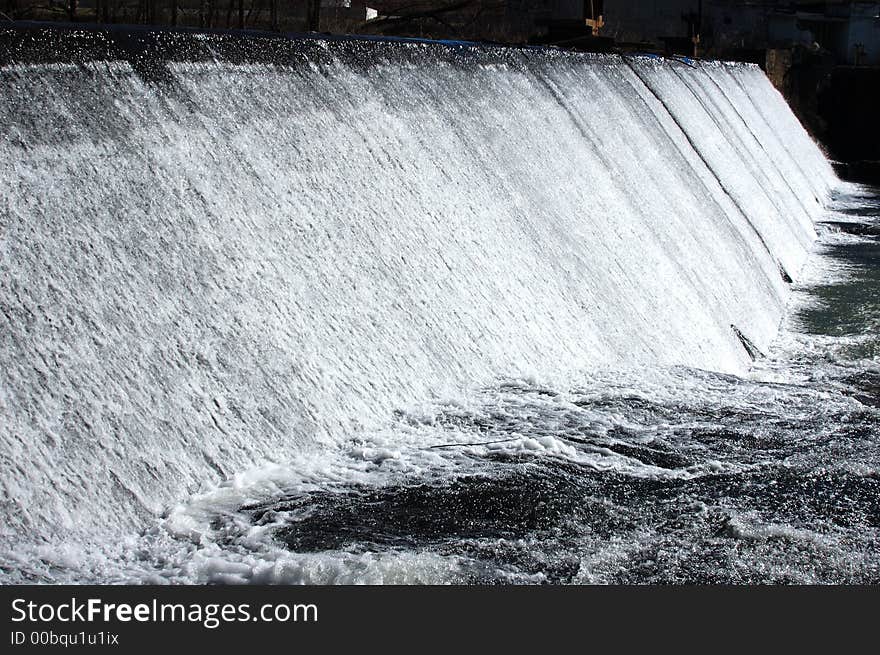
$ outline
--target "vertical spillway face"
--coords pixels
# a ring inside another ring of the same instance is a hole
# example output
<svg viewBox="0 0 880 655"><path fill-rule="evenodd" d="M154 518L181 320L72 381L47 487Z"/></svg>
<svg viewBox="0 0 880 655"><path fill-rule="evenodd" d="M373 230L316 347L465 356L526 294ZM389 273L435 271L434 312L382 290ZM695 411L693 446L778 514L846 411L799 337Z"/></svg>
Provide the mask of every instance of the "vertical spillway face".
<svg viewBox="0 0 880 655"><path fill-rule="evenodd" d="M564 113L558 120L576 125L590 149L600 160L599 168L577 170L576 186L591 190L591 211L609 231L608 247L618 261L629 255L625 270L612 272L613 276L629 285L619 297L642 305L627 315L643 317L639 324L616 317L617 321L636 328L636 333L624 337L623 344L637 342L640 335L650 335L654 361L673 363L702 360L709 367L738 371L743 353L740 346L729 338L731 323L746 321L748 331L765 344L776 331L785 289L776 265L760 238L724 194L716 180L659 102L645 91L644 84L620 58L602 58L590 66L544 66L535 74L553 93Z"/></svg>
<svg viewBox="0 0 880 655"><path fill-rule="evenodd" d="M683 63L659 63L653 60L637 59L630 64L645 84L670 113L717 179L724 192L732 200L763 240L768 250L789 277L796 277L806 258L815 235L811 221L811 211L808 205L814 199L798 197L788 177L794 168L785 150L760 143L755 134L758 125L749 124L722 88L703 67L690 66ZM759 83L752 77L752 86Z"/></svg>
<svg viewBox="0 0 880 655"><path fill-rule="evenodd" d="M789 188L778 188L778 193L786 197L791 196L803 208L808 227L823 212L827 197L836 178L828 161L790 111L779 117L779 102L787 110L784 99L772 86L764 73L756 66L734 66L724 63L712 62L701 64L706 79L720 88L729 102L733 120L742 124L764 152L768 160L774 163L783 184Z"/></svg>
<svg viewBox="0 0 880 655"><path fill-rule="evenodd" d="M244 250L218 250L217 243L227 237L212 220L218 199L186 186L186 178L173 178L164 151L170 142L164 98L125 62L12 66L2 69L3 96L0 118L6 130L0 163L3 185L0 362L0 429L4 458L4 538L13 541L29 534L51 540L132 526L142 516L155 514L174 494L253 462L253 458L297 442L309 420L308 413L288 387L295 363L266 333L270 299L260 315L241 310L271 281L272 263ZM190 162L192 176L224 153L214 152Z"/></svg>
<svg viewBox="0 0 880 655"><path fill-rule="evenodd" d="M797 236L803 235L803 241L810 244L816 236L813 230L813 215L818 200L813 197L796 163L768 129L764 129L764 121L747 99L742 99L737 86L729 84L722 86L713 74L721 65L710 63L694 74L690 74L690 69L679 73L695 94L706 99L704 105L724 133L730 135L733 142L738 145L737 152L767 196L772 199L781 217L787 218Z"/></svg>
<svg viewBox="0 0 880 655"><path fill-rule="evenodd" d="M784 98L757 66L745 66L730 64L717 63L705 66L707 72L725 91L732 99L736 99L745 112L750 112L753 117L749 122L759 131L766 126L771 132L765 139L773 147L781 147L793 161L796 170L792 170L792 176L804 176L820 206L814 206L814 212L821 212L829 194L839 182L829 161L789 108Z"/></svg>
<svg viewBox="0 0 880 655"><path fill-rule="evenodd" d="M591 369L683 365L741 373L750 361L731 324L761 348L772 338L784 309L785 285L776 266L796 272L812 238L813 197L801 198L807 186L820 195L834 180L802 136L768 145L767 135L783 126L794 134L784 106L761 107L766 80L735 67L721 72L595 56L372 43L322 46L320 58L293 53L274 62L226 62L221 51L213 61L170 57L159 76L146 76L126 60L7 66L2 69L1 140L0 289L0 438L3 450L3 539L54 540L129 530L194 487L266 460L348 439L387 420L394 410L441 395L464 393L500 378L532 375L560 380Z"/></svg>

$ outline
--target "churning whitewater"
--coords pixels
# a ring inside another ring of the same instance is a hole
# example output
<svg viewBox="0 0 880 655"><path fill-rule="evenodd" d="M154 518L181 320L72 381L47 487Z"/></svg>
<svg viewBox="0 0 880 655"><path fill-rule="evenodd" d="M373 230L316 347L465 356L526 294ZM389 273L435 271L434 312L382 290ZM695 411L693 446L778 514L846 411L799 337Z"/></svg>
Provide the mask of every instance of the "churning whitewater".
<svg viewBox="0 0 880 655"><path fill-rule="evenodd" d="M844 185L759 68L747 65L427 43L305 40L173 33L0 29L0 443L2 498L0 578L4 582L721 582L878 581L878 372L877 331L877 200L867 189ZM837 293L849 299L839 313L821 314Z"/></svg>

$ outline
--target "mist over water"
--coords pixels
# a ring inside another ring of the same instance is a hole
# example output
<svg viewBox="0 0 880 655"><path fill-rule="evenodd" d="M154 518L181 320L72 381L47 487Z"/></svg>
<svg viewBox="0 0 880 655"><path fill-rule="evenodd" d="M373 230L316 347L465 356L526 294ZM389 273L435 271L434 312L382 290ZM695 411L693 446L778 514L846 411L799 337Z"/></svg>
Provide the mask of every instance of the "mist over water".
<svg viewBox="0 0 880 655"><path fill-rule="evenodd" d="M748 66L411 44L272 41L272 58L245 56L225 37L166 36L161 57L116 53L110 36L72 34L73 61L41 61L39 45L8 45L0 72L0 174L5 190L0 208L0 339L3 526L0 530L0 568L4 581L285 582L871 582L878 578L878 333L877 200L870 190L842 184L759 69Z"/></svg>

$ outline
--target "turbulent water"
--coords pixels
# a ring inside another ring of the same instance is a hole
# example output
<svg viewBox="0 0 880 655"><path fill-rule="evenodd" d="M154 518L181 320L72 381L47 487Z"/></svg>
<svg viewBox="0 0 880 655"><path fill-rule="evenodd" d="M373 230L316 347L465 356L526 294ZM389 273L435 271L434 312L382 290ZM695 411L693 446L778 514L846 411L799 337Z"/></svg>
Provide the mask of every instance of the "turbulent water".
<svg viewBox="0 0 880 655"><path fill-rule="evenodd" d="M880 375L878 362L879 202L869 189L843 185L759 69L749 66L443 45L31 30L0 32L0 177L4 190L0 207L0 438L3 488L0 563L3 581L194 582L875 582L878 578Z"/></svg>

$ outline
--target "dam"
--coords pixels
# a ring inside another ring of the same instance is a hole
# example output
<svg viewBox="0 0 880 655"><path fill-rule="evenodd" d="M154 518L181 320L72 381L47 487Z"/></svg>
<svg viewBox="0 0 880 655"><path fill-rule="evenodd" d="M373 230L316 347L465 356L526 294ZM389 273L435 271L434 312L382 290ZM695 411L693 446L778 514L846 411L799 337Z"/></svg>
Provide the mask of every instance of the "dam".
<svg viewBox="0 0 880 655"><path fill-rule="evenodd" d="M761 479L761 468L801 457L777 452L798 443L818 459L826 452L803 441L814 412L832 412L839 424L876 436L877 408L863 399L877 356L861 353L856 387L812 388L804 375L781 371L779 349L799 343L787 326L792 298L828 272L811 259L828 213L874 206L868 192L843 183L760 69L752 65L433 42L303 38L124 29L61 29L32 25L0 29L0 439L2 502L0 573L4 581L365 582L618 580L609 565L649 539L655 551L669 536L626 514L641 503L661 515L694 513L706 539L783 543L769 558L799 580L843 577L844 563L876 555L876 444L863 437L857 466L816 480L859 506L864 522L855 551L833 548L825 572L797 567L808 527L755 518L753 506L733 512L729 485L804 481L795 464ZM704 580L708 570L678 567L675 580ZM759 567L727 568L747 580ZM566 552L551 563L534 553Z"/></svg>

